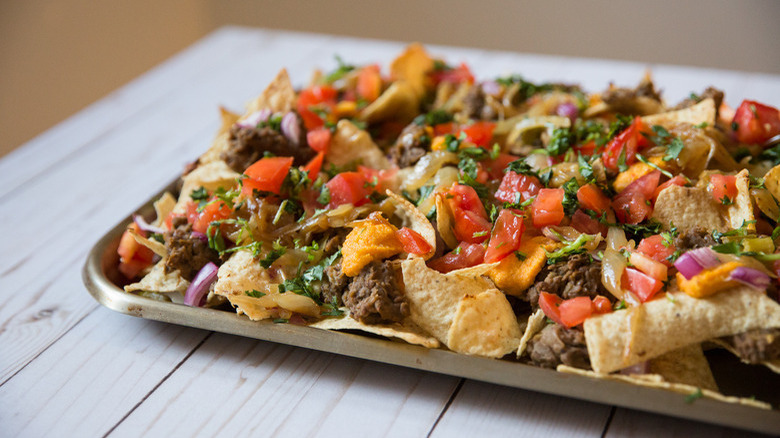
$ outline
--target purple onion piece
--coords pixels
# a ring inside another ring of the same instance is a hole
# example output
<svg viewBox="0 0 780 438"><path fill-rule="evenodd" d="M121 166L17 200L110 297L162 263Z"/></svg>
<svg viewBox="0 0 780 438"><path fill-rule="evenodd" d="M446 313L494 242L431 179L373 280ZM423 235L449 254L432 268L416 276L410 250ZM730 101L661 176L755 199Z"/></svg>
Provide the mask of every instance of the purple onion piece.
<svg viewBox="0 0 780 438"><path fill-rule="evenodd" d="M282 133L294 144L300 144L300 139L301 135L299 122L298 117L294 112L289 112L283 116L280 124Z"/></svg>
<svg viewBox="0 0 780 438"><path fill-rule="evenodd" d="M729 275L728 280L734 280L753 288L757 290L766 290L771 281L770 277L765 273L757 269L746 267L737 267Z"/></svg>
<svg viewBox="0 0 780 438"><path fill-rule="evenodd" d="M196 238L204 242L208 241L208 239L207 235L201 232L196 231L192 231L190 236L193 238Z"/></svg>
<svg viewBox="0 0 780 438"><path fill-rule="evenodd" d="M637 375L646 374L650 372L650 365L649 361L643 361L645 362L638 363L634 365L621 369L618 373L625 375Z"/></svg>
<svg viewBox="0 0 780 438"><path fill-rule="evenodd" d="M703 270L717 266L721 263L716 254L710 247L704 247L688 251L683 254L675 261L674 266L685 278L689 280Z"/></svg>
<svg viewBox="0 0 780 438"><path fill-rule="evenodd" d="M162 234L166 231L164 229L150 225L141 215L135 214L133 216L133 221L137 224L138 228L146 232L149 232L155 234Z"/></svg>
<svg viewBox="0 0 780 438"><path fill-rule="evenodd" d="M244 128L255 128L261 122L267 121L271 115L271 110L266 108L255 112L251 114L241 121L237 122L237 125Z"/></svg>
<svg viewBox="0 0 780 438"><path fill-rule="evenodd" d="M217 279L218 267L213 263L209 261L197 274L186 290L184 298L184 304L190 306L197 307L201 307L205 304L206 296L212 283Z"/></svg>
<svg viewBox="0 0 780 438"><path fill-rule="evenodd" d="M565 102L561 104L556 108L556 113L558 116L565 117L569 118L573 123L576 119L579 114L578 108L573 103Z"/></svg>
<svg viewBox="0 0 780 438"><path fill-rule="evenodd" d="M495 96L499 94L501 90L500 85L495 81L484 81L481 85L483 92L488 95Z"/></svg>

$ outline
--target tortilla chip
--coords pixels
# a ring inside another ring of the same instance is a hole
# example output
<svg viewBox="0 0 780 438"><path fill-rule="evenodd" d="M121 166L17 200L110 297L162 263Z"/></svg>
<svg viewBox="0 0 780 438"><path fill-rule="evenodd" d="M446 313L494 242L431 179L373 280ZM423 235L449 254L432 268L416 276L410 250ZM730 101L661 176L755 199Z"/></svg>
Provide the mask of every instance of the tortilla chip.
<svg viewBox="0 0 780 438"><path fill-rule="evenodd" d="M469 295L475 296L484 291L492 288L491 282L485 278L481 277L484 268L476 269L472 268L455 271L446 274L442 274L427 267L423 259L418 257L402 261L402 270L406 296L409 302L410 314L410 319L416 324L445 344L448 339L448 333L451 326L460 301L464 296Z"/></svg>
<svg viewBox="0 0 780 438"><path fill-rule="evenodd" d="M165 220L171 213L175 207L176 203L175 197L169 192L165 192L158 200L154 202L154 207L156 214L156 219L152 223L153 226L160 227L162 226Z"/></svg>
<svg viewBox="0 0 780 438"><path fill-rule="evenodd" d="M337 125L336 130L331 139L330 147L326 155L326 161L340 167L346 166L357 162L365 166L377 169L386 169L390 167L390 163L382 151L373 141L368 133L364 130L360 129L351 122L347 120L340 120Z"/></svg>
<svg viewBox="0 0 780 438"><path fill-rule="evenodd" d="M454 234L453 227L453 218L452 213L448 205L445 201L444 194L440 193L435 193L436 217L436 226L440 236L448 248L454 248L458 246L458 241Z"/></svg>
<svg viewBox="0 0 780 438"><path fill-rule="evenodd" d="M141 245L146 247L157 255L161 257L168 257L168 252L164 244L158 241L149 239L142 236L132 228L128 228L127 230L129 234L133 237L135 241Z"/></svg>
<svg viewBox="0 0 780 438"><path fill-rule="evenodd" d="M431 246L431 250L427 253L421 256L424 260L428 260L436 252L436 232L431 223L423 213L413 204L401 196L387 189L386 193L404 213L409 222L409 228L420 234L427 243Z"/></svg>
<svg viewBox="0 0 780 438"><path fill-rule="evenodd" d="M172 272L166 273L164 268L165 260L163 259L153 266L150 272L142 278L139 282L128 285L123 288L127 292L136 292L141 291L154 292L168 294L172 301L180 303L183 302L183 296L190 283L181 277L178 270Z"/></svg>
<svg viewBox="0 0 780 438"><path fill-rule="evenodd" d="M232 256L219 267L218 274L218 279L214 286L214 293L220 295L228 297L235 295L245 295L245 292L255 290L267 294L276 293L278 289L278 285L272 282L268 272L258 263L250 252L246 251L236 251Z"/></svg>
<svg viewBox="0 0 780 438"><path fill-rule="evenodd" d="M498 290L493 288L474 295L466 295L459 302L452 321L447 337L447 346L452 350L459 353L488 357L499 358L517 349L520 341L521 335L519 324L510 304L504 295Z"/></svg>
<svg viewBox="0 0 780 438"><path fill-rule="evenodd" d="M542 270L547 260L546 251L552 251L558 247L557 243L546 237L538 236L524 241L518 249L526 258L521 261L513 254L508 255L497 264L488 274L489 278L505 293L516 296L520 296L533 284L537 274Z"/></svg>
<svg viewBox="0 0 780 438"><path fill-rule="evenodd" d="M414 87L404 80L399 80L390 85L376 100L362 110L359 117L369 123L373 123L385 120L392 120L403 125L409 123L419 112L420 101Z"/></svg>
<svg viewBox="0 0 780 438"><path fill-rule="evenodd" d="M427 53L422 45L418 43L413 43L408 46L402 54L392 61L390 68L391 78L394 80L401 80L405 81L409 84L416 95L417 99L421 99L426 94L427 73L434 68L434 61Z"/></svg>
<svg viewBox="0 0 780 438"><path fill-rule="evenodd" d="M728 231L728 225L721 215L719 205L705 188L693 187L683 187L671 185L660 192L655 203L652 218L662 223L665 229L670 229L672 224L682 230L698 228L704 228L709 230Z"/></svg>
<svg viewBox="0 0 780 438"><path fill-rule="evenodd" d="M217 161L221 161L223 152L227 151L229 147L230 128L238 121L239 115L231 112L220 106L221 125L210 148L203 154L202 154L198 160L199 165L202 165Z"/></svg>
<svg viewBox="0 0 780 438"><path fill-rule="evenodd" d="M274 113L284 113L294 110L297 99L297 96L288 74L287 70L283 68L279 71L277 75L262 93L254 100L247 105L247 115L263 109L269 109Z"/></svg>
<svg viewBox="0 0 780 438"><path fill-rule="evenodd" d="M516 353L516 357L519 358L525 353L528 343L533 337L543 329L546 324L546 316L542 310L543 309L537 309L537 311L529 317L526 327L517 349Z"/></svg>
<svg viewBox="0 0 780 438"><path fill-rule="evenodd" d="M766 188L776 200L780 199L780 165L778 165L769 170L764 176L764 184Z"/></svg>
<svg viewBox="0 0 780 438"><path fill-rule="evenodd" d="M374 324L370 325L364 324L350 317L347 310L347 315L340 318L328 318L307 325L311 327L328 330L356 330L381 336L400 339L410 344L419 345L429 348L436 348L440 347L439 341L435 338L427 334L424 330L409 322L390 324Z"/></svg>
<svg viewBox="0 0 780 438"><path fill-rule="evenodd" d="M772 220L777 221L780 216L780 206L775 199L767 189L759 188L750 188L750 194L755 204L764 215Z"/></svg>
<svg viewBox="0 0 780 438"><path fill-rule="evenodd" d="M596 372L607 373L621 369L687 345L718 337L741 333L750 329L780 327L780 306L763 292L742 285L698 300L683 293L667 293L668 297L656 299L639 306L589 318L584 323L586 341L592 367Z"/></svg>
<svg viewBox="0 0 780 438"><path fill-rule="evenodd" d="M173 211L176 213L181 214L186 211L186 206L191 200L191 193L203 186L208 192L212 192L221 187L227 189L229 189L236 185L237 178L241 175L234 171L224 161L215 161L210 163L200 166L182 178L183 182L178 201Z"/></svg>
<svg viewBox="0 0 780 438"><path fill-rule="evenodd" d="M763 409L772 410L771 404L755 400L751 398L744 398L729 396L725 396L718 392L708 389L704 389L691 385L679 383L673 383L665 381L661 375L655 374L632 375L610 374L599 373L563 365L559 365L556 369L559 372L600 379L620 381L644 387L664 389L679 393L688 396L692 396L700 394L704 397L723 402L744 405Z"/></svg>
<svg viewBox="0 0 780 438"><path fill-rule="evenodd" d="M726 216L731 229L737 229L743 226L750 232L755 232L755 227L752 201L751 200L749 185L749 174L748 170L744 169L736 175L736 182L737 194L731 205L726 208Z"/></svg>
<svg viewBox="0 0 780 438"><path fill-rule="evenodd" d="M666 382L685 384L714 391L719 391L708 362L704 354L701 344L692 344L662 355L649 361L649 373L661 375Z"/></svg>
<svg viewBox="0 0 780 438"><path fill-rule="evenodd" d="M708 126L715 126L716 109L713 99L707 98L697 104L690 107L679 110L645 116L641 117L642 122L649 126L656 125L661 125L668 129L680 122L688 123L692 125L700 125L705 122Z"/></svg>

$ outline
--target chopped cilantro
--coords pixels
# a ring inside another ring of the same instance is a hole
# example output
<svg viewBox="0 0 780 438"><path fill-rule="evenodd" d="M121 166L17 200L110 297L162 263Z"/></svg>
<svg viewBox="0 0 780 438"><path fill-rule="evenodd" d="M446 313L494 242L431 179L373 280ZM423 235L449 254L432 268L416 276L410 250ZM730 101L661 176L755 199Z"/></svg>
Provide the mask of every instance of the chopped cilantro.
<svg viewBox="0 0 780 438"><path fill-rule="evenodd" d="M628 170L629 166L626 163L626 146L624 145L621 149L621 151L618 157L617 165L620 172L624 172L624 171Z"/></svg>
<svg viewBox="0 0 780 438"><path fill-rule="evenodd" d="M267 269L280 257L286 253L286 249L278 240L273 243L272 250L266 255L264 259L260 260L260 264L263 268Z"/></svg>
<svg viewBox="0 0 780 438"><path fill-rule="evenodd" d="M334 71L330 73L324 78L327 83L332 83L344 77L348 73L354 70L356 66L350 65L345 63L339 55L335 55L335 59L337 63L337 67Z"/></svg>
<svg viewBox="0 0 780 438"><path fill-rule="evenodd" d="M548 252L545 250L548 260L547 261L548 264L554 264L567 258L572 255L585 252L585 248L583 246L594 239L594 235L582 234L576 239L563 247L553 252Z"/></svg>
<svg viewBox="0 0 780 438"><path fill-rule="evenodd" d="M613 310L619 310L626 309L627 307L625 300L621 300L617 302L616 302L614 306L613 305Z"/></svg>
<svg viewBox="0 0 780 438"><path fill-rule="evenodd" d="M264 292L259 291L252 289L254 290L249 291L245 291L245 293L246 295L251 297L260 298L266 295Z"/></svg>
<svg viewBox="0 0 780 438"><path fill-rule="evenodd" d="M575 177L571 179L565 183L562 187L564 190L563 204L564 210L566 216L571 217L575 213L579 206L579 202L577 196L577 192L580 187Z"/></svg>
<svg viewBox="0 0 780 438"><path fill-rule="evenodd" d="M573 145L576 140L573 136L569 128L555 128L549 142L546 148L550 155L555 156L561 155L569 151L569 150Z"/></svg>
<svg viewBox="0 0 780 438"><path fill-rule="evenodd" d="M590 162L584 157L578 153L577 162L578 160L579 170L580 174L586 179L586 182L595 182L595 176L593 168Z"/></svg>
<svg viewBox="0 0 780 438"><path fill-rule="evenodd" d="M696 391L690 394L685 397L685 403L690 404L691 404L701 397L703 397L703 394L700 388L697 388Z"/></svg>
<svg viewBox="0 0 780 438"><path fill-rule="evenodd" d="M438 110L433 110L423 115L422 114L418 116L414 119L414 123L419 126L427 125L429 126L433 126L449 122L453 120L453 115L441 109L436 109Z"/></svg>
<svg viewBox="0 0 780 438"><path fill-rule="evenodd" d="M323 185L320 194L317 199L317 202L321 204L321 205L325 205L329 204L331 197L329 189L327 186Z"/></svg>
<svg viewBox="0 0 780 438"><path fill-rule="evenodd" d="M514 254L516 258L520 261L523 261L527 259L527 255L522 252L518 251L514 251Z"/></svg>
<svg viewBox="0 0 780 438"><path fill-rule="evenodd" d="M206 189L202 186L197 189L191 192L190 196L192 200L197 202L200 201L206 201L209 197L209 195Z"/></svg>

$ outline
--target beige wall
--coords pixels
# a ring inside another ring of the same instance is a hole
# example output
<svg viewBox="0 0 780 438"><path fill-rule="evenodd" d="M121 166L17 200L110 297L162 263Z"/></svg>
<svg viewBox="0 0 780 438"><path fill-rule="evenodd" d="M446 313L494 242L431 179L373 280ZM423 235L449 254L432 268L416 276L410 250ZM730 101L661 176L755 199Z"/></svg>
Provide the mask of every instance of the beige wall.
<svg viewBox="0 0 780 438"><path fill-rule="evenodd" d="M0 156L157 64L210 31L227 23L400 40L576 56L607 58L736 69L780 74L780 2L770 0L728 1L693 0L631 1L551 1L337 0L325 1L279 0L272 1L162 0L24 0L0 2Z"/></svg>

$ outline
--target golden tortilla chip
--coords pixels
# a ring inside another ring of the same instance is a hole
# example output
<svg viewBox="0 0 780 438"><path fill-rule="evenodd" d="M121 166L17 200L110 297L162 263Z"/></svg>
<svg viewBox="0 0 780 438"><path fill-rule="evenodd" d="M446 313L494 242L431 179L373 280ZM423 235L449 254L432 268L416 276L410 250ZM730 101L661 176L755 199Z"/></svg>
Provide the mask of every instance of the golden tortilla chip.
<svg viewBox="0 0 780 438"><path fill-rule="evenodd" d="M649 361L649 374L657 374L662 376L666 382L685 384L714 391L719 391L708 362L704 354L701 344L692 344L664 354L656 358Z"/></svg>
<svg viewBox="0 0 780 438"><path fill-rule="evenodd" d="M736 175L736 182L737 194L734 200L726 209L726 216L731 229L737 229L743 226L750 232L755 232L755 228L753 208L750 193L749 184L750 186L748 170L744 169Z"/></svg>
<svg viewBox="0 0 780 438"><path fill-rule="evenodd" d="M697 228L704 228L709 230L728 231L728 225L721 215L719 205L705 188L693 187L683 187L672 185L659 192L653 211L652 218L662 223L665 229L669 229L672 224L682 230Z"/></svg>
<svg viewBox="0 0 780 438"><path fill-rule="evenodd" d="M559 372L588 377L596 379L602 379L620 381L644 387L664 389L679 393L688 396L700 396L723 402L744 405L762 409L772 410L771 404L763 402L750 398L744 398L729 396L725 396L718 392L687 384L666 382L661 375L655 374L632 375L610 374L599 373L563 365L559 365L556 369Z"/></svg>
<svg viewBox="0 0 780 438"><path fill-rule="evenodd" d="M711 164L711 162L718 152L719 143L707 134L705 130L696 127L688 123L674 123L668 127L670 134L680 139L684 145L677 158L672 161L681 171L687 177L693 179L700 178L700 174Z"/></svg>
<svg viewBox="0 0 780 438"><path fill-rule="evenodd" d="M169 192L165 192L158 200L154 202L154 207L156 214L156 219L152 223L153 226L159 227L163 226L164 221L168 217L175 207L176 203L175 197Z"/></svg>
<svg viewBox="0 0 780 438"><path fill-rule="evenodd" d="M128 228L127 230L129 234L133 237L135 241L141 245L146 247L156 254L161 257L167 257L168 252L164 244L158 241L149 239L142 236L132 228Z"/></svg>
<svg viewBox="0 0 780 438"><path fill-rule="evenodd" d="M542 310L543 309L537 309L537 311L528 318L527 324L522 337L521 338L516 353L516 357L519 358L525 353L529 341L538 333L543 329L546 324L546 316Z"/></svg>
<svg viewBox="0 0 780 438"><path fill-rule="evenodd" d="M702 342L712 338L741 333L752 329L780 327L780 306L762 291L757 291L745 286L741 286L700 299L693 298L683 293L667 293L668 298L658 298L639 306L589 318L584 322L585 336L592 367L596 372L609 373L655 357L686 345Z"/></svg>
<svg viewBox="0 0 780 438"><path fill-rule="evenodd" d="M216 161L200 166L182 178L183 182L178 201L173 211L177 214L183 214L186 210L186 205L192 200L190 196L193 191L203 187L210 193L219 188L229 189L236 185L237 178L241 175L234 171L224 161Z"/></svg>
<svg viewBox="0 0 780 438"><path fill-rule="evenodd" d="M369 133L359 128L347 120L340 120L337 125L336 130L332 137L329 149L326 155L326 161L340 167L346 166L357 162L362 165L376 169L386 169L390 167L390 163L382 151L373 141Z"/></svg>
<svg viewBox="0 0 780 438"><path fill-rule="evenodd" d="M445 201L444 194L440 193L435 193L436 217L436 225L440 236L448 248L454 248L458 246L458 241L454 234L453 227L453 220L452 213L448 205Z"/></svg>
<svg viewBox="0 0 780 438"><path fill-rule="evenodd" d="M442 274L427 267L422 259L418 257L402 261L402 270L405 288L405 293L410 305L410 319L416 324L441 341L446 343L448 331L460 299L467 294L475 295L492 287L490 281L482 277L480 272L472 269L454 273Z"/></svg>
<svg viewBox="0 0 780 438"><path fill-rule="evenodd" d="M167 294L172 301L179 303L183 303L183 297L186 290L190 283L181 277L178 270L166 274L164 268L165 260L163 259L153 266L150 272L142 278L139 282L128 285L123 288L127 292L134 292L143 291Z"/></svg>
<svg viewBox="0 0 780 438"><path fill-rule="evenodd" d="M753 363L743 360L739 355L734 347L728 343L723 341L719 339L714 339L709 341L710 342L728 351L738 358L744 363L750 365L754 365ZM768 368L775 373L780 374L780 359L773 359L775 360L761 362L760 364Z"/></svg>
<svg viewBox="0 0 780 438"><path fill-rule="evenodd" d="M504 295L498 290L493 287L475 295L466 295L459 301L448 332L446 345L452 350L459 353L488 357L499 358L517 349L520 341L521 335L519 324L510 304Z"/></svg>
<svg viewBox="0 0 780 438"><path fill-rule="evenodd" d="M287 70L283 68L279 71L277 75L262 93L254 100L247 105L247 115L263 109L269 109L274 113L285 113L291 111L295 108L297 97L296 93L288 74Z"/></svg>
<svg viewBox="0 0 780 438"><path fill-rule="evenodd" d="M767 189L759 188L750 188L750 194L755 204L764 215L772 220L777 221L780 217L780 206L775 199Z"/></svg>
<svg viewBox="0 0 780 438"><path fill-rule="evenodd" d="M776 200L780 200L780 165L778 165L769 170L764 176L764 184L766 188Z"/></svg>
<svg viewBox="0 0 780 438"><path fill-rule="evenodd" d="M410 122L419 112L419 99L413 86L405 81L401 80L395 82L391 85L373 102L361 111L360 118L369 123L373 123L392 119L393 121L404 125Z"/></svg>
<svg viewBox="0 0 780 438"><path fill-rule="evenodd" d="M668 129L680 122L688 123L692 125L700 125L705 123L709 126L715 126L715 120L716 110L713 98L707 98L697 104L690 107L679 110L645 116L641 118L642 122L649 126L656 125L661 125Z"/></svg>
<svg viewBox="0 0 780 438"><path fill-rule="evenodd" d="M410 85L418 100L424 96L426 91L427 73L433 69L434 65L434 61L427 53L422 45L418 43L413 43L408 46L402 54L392 61L390 68L391 78L394 80L401 80L405 81Z"/></svg>
<svg viewBox="0 0 780 438"><path fill-rule="evenodd" d="M222 153L228 150L229 146L230 128L239 120L239 115L231 112L220 106L221 125L212 143L212 145L205 153L201 155L198 161L199 165L202 165L221 160Z"/></svg>
<svg viewBox="0 0 780 438"><path fill-rule="evenodd" d="M436 252L436 232L431 223L423 213L413 204L401 196L387 189L386 193L404 213L409 222L409 228L420 234L431 247L429 252L421 256L424 260L428 260Z"/></svg>
<svg viewBox="0 0 780 438"><path fill-rule="evenodd" d="M328 318L307 325L311 327L328 330L356 330L381 336L400 339L410 344L419 345L429 348L437 348L441 345L437 339L427 334L424 330L409 322L390 324L374 324L370 325L364 324L350 317L347 310L347 315L340 318Z"/></svg>

